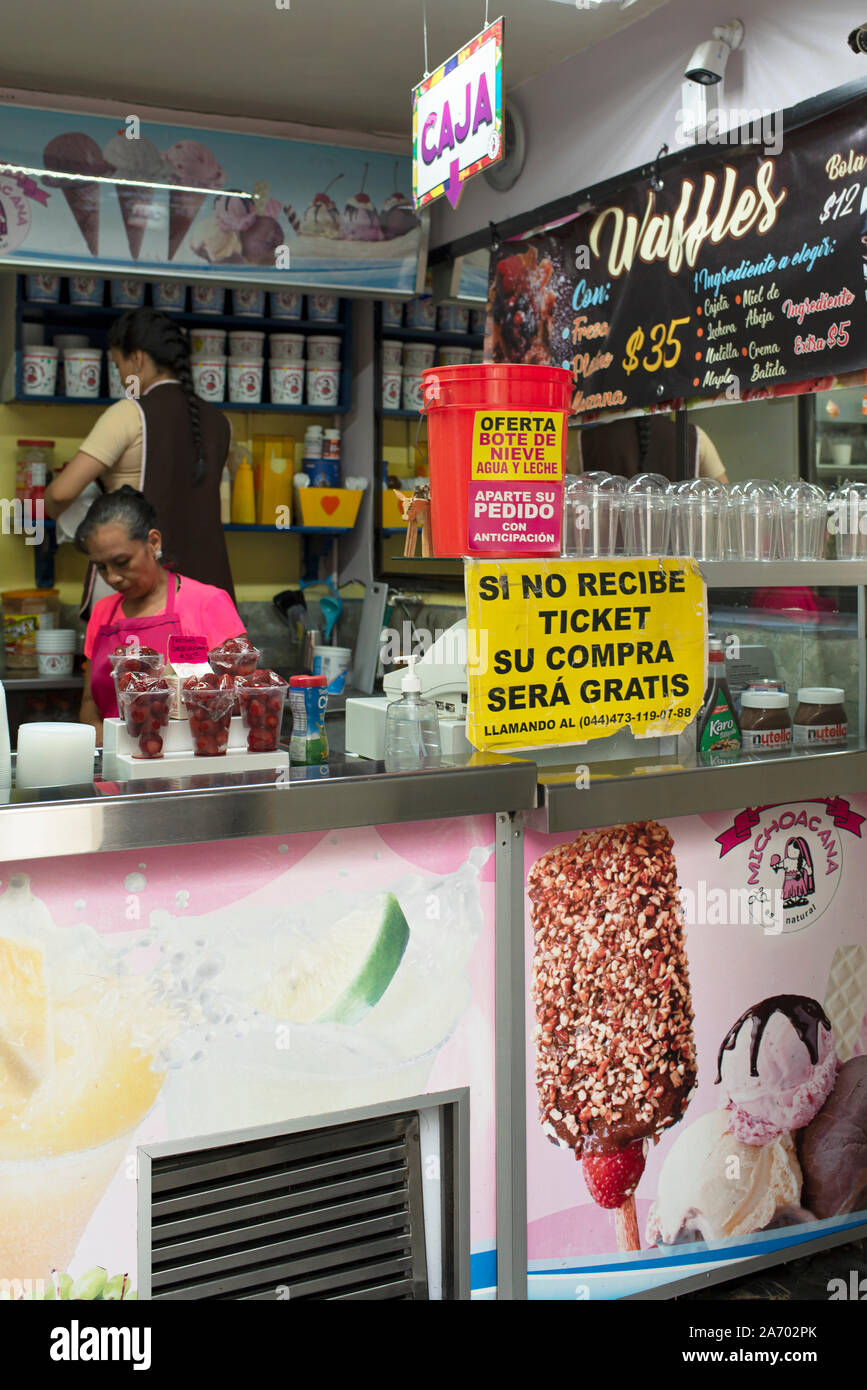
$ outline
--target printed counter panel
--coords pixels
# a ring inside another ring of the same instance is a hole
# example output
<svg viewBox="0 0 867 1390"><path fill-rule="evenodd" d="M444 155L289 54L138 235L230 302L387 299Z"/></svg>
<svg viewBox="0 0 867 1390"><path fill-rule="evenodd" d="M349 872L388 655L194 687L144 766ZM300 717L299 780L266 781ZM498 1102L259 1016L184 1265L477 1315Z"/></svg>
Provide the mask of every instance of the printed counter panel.
<svg viewBox="0 0 867 1390"><path fill-rule="evenodd" d="M496 1281L494 1141L494 817L456 819L7 864L0 900L0 1277L4 1289L46 1286L52 1270L78 1281L82 1298L102 1281L83 1277L100 1267L130 1288L136 1268L136 1147L140 1144L234 1131L469 1085L471 1089L471 1232L473 1294L492 1297Z"/></svg>
<svg viewBox="0 0 867 1390"><path fill-rule="evenodd" d="M528 1225L529 1297L536 1299L617 1299L867 1223L867 922L863 892L867 798L830 798L584 832L579 835L526 835L528 1004Z"/></svg>

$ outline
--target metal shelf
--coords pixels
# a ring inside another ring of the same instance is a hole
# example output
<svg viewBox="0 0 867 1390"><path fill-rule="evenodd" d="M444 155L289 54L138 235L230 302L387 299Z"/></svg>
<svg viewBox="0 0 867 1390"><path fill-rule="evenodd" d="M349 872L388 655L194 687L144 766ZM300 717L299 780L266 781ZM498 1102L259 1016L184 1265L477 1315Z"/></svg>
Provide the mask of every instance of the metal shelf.
<svg viewBox="0 0 867 1390"><path fill-rule="evenodd" d="M867 559L863 560L763 561L728 560L724 561L696 562L709 588L731 588L823 586L851 587L867 585Z"/></svg>
<svg viewBox="0 0 867 1390"><path fill-rule="evenodd" d="M0 680L8 693L35 691L69 689L82 689L84 684L84 679L83 675L65 677L13 676L7 676L0 673Z"/></svg>
<svg viewBox="0 0 867 1390"><path fill-rule="evenodd" d="M575 766L544 767L539 773L540 808L527 821L534 829L558 833L645 819L668 818L816 797L825 797L835 792L854 793L867 784L867 747L852 739L848 746L812 754L767 756L711 767L682 765L675 757L637 756L627 761L592 763L592 743L575 748L574 757L590 768L590 786L575 787Z"/></svg>
<svg viewBox="0 0 867 1390"><path fill-rule="evenodd" d="M351 407L338 405L331 406L309 405L290 406L267 402L245 403L226 400L218 402L210 402L227 413L236 412L240 413L255 412L305 414L331 416L346 414ZM42 405L62 405L107 407L116 404L116 398L99 397L42 396L19 394L6 403Z"/></svg>

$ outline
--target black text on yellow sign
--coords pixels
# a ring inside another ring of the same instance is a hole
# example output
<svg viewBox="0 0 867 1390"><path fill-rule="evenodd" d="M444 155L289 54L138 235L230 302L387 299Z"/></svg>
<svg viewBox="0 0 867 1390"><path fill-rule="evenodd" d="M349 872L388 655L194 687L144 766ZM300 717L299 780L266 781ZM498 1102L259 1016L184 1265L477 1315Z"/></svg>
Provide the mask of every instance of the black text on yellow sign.
<svg viewBox="0 0 867 1390"><path fill-rule="evenodd" d="M626 726L638 737L679 733L698 714L704 693L706 646L706 591L700 572L690 559L636 558L619 560L465 561L465 578L468 618L468 739L475 748L486 751L575 743L608 736Z"/></svg>

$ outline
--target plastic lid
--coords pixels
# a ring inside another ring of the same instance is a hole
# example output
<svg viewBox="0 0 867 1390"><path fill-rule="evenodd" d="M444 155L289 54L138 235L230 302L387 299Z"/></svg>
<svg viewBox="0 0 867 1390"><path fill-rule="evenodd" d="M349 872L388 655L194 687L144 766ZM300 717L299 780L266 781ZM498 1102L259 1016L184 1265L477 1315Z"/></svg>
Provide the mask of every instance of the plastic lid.
<svg viewBox="0 0 867 1390"><path fill-rule="evenodd" d="M302 688L302 689L327 686L327 678L323 675L296 675L289 678L289 686L292 688Z"/></svg>
<svg viewBox="0 0 867 1390"><path fill-rule="evenodd" d="M20 439L16 442L18 446L26 446L48 447L52 448L56 445L54 440L31 439Z"/></svg>
<svg viewBox="0 0 867 1390"><path fill-rule="evenodd" d="M741 706L748 708L773 709L788 709L789 703L789 694L781 691L748 689L741 695Z"/></svg>
<svg viewBox="0 0 867 1390"><path fill-rule="evenodd" d="M810 705L834 705L843 704L845 700L845 692L842 688L824 687L806 687L797 689L798 702Z"/></svg>

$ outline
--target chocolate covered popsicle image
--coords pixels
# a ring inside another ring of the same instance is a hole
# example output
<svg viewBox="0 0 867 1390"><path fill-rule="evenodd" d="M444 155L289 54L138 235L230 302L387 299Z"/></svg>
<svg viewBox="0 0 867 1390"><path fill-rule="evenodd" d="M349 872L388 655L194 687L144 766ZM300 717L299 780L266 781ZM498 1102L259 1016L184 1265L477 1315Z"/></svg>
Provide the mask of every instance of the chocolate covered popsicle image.
<svg viewBox="0 0 867 1390"><path fill-rule="evenodd" d="M534 938L533 996L536 1009L536 1075L541 1123L551 1141L572 1150L582 1164L589 1192L600 1206L614 1209L618 1245L623 1251L640 1249L633 1196L643 1171L647 1145L682 1117L695 1086L696 1066L692 1006L673 844L667 828L655 822L638 822L583 834L539 858L527 874Z"/></svg>

